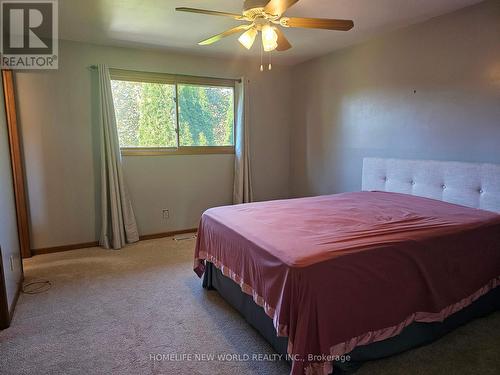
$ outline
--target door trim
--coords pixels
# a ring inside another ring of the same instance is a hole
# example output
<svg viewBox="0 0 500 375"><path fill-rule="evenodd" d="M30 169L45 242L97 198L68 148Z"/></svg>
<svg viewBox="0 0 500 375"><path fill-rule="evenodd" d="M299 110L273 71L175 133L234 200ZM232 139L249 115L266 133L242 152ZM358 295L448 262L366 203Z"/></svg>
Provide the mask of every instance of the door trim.
<svg viewBox="0 0 500 375"><path fill-rule="evenodd" d="M17 117L13 74L12 70L2 70L2 76L6 117L8 130L12 170L14 185L15 202L17 215L17 223L21 256L23 258L28 258L32 256L30 244L29 223L26 189L23 158L19 131Z"/></svg>

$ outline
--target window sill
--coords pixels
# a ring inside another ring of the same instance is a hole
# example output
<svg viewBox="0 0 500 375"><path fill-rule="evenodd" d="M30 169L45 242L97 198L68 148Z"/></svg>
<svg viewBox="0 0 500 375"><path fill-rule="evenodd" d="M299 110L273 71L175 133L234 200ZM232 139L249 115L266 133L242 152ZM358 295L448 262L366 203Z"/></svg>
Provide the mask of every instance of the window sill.
<svg viewBox="0 0 500 375"><path fill-rule="evenodd" d="M191 155L214 154L234 154L235 150L234 146L195 146L191 147L167 148L121 148L121 156L153 156L176 155Z"/></svg>

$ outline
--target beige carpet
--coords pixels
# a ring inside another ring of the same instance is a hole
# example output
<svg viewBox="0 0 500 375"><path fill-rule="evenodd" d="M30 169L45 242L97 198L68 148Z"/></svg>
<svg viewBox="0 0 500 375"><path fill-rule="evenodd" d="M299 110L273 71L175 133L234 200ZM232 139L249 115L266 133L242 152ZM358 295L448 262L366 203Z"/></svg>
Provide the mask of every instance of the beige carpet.
<svg viewBox="0 0 500 375"><path fill-rule="evenodd" d="M40 295L21 295L11 328L0 332L0 374L287 374L289 369L286 364L268 361L212 361L180 360L180 355L208 354L207 355L256 353L271 354L273 349L231 308L214 291L208 292L201 288L200 281L191 270L194 240L177 242L167 238L142 242L120 251L108 251L96 248L33 257L25 263L26 280L49 279L53 284L52 289ZM361 375L386 374L500 374L500 312L488 317L474 321L431 345L411 351L395 357L366 364L357 374ZM156 361L150 358L153 354L179 355L171 360Z"/></svg>

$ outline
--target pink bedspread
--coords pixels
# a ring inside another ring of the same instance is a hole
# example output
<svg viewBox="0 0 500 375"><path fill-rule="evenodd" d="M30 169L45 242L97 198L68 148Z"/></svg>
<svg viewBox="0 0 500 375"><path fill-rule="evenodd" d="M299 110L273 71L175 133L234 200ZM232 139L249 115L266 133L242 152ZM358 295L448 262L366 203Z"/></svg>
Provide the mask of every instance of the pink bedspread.
<svg viewBox="0 0 500 375"><path fill-rule="evenodd" d="M358 346L398 335L404 327L415 321L425 322L440 321L469 304L500 284L500 215L489 212L410 195L380 192L359 192L315 197L255 203L209 209L201 217L195 254L195 270L200 277L204 270L204 260L208 260L234 281L260 305L273 320L278 335L289 337L289 353L294 356L292 374L325 373L332 370L327 356L343 355Z"/></svg>

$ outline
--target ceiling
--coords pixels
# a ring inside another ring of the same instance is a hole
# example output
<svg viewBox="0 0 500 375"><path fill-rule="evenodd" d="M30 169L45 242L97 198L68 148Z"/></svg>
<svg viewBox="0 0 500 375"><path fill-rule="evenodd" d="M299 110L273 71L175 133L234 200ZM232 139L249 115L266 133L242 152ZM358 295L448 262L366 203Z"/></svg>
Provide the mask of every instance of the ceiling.
<svg viewBox="0 0 500 375"><path fill-rule="evenodd" d="M81 41L107 45L158 48L188 53L224 57L244 57L259 56L260 50L257 42L249 52L237 42L238 35L230 36L211 46L198 46L197 42L239 24L241 22L222 17L176 12L173 8L181 6L240 13L244 0L78 0L59 0L59 31L61 39ZM355 26L351 31L346 32L304 29L284 29L285 33L294 48L287 51L273 53L273 61L285 64L295 64L362 41L374 36L400 28L477 3L483 0L301 0L286 12L287 16L353 19Z"/></svg>

